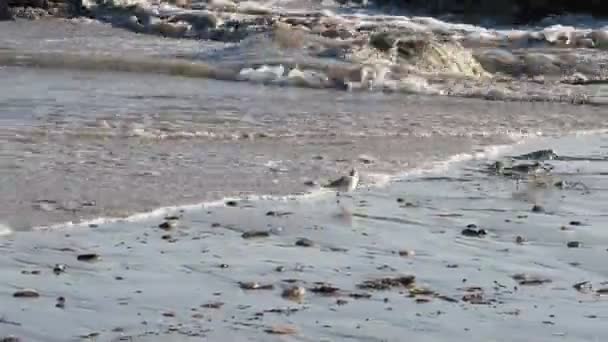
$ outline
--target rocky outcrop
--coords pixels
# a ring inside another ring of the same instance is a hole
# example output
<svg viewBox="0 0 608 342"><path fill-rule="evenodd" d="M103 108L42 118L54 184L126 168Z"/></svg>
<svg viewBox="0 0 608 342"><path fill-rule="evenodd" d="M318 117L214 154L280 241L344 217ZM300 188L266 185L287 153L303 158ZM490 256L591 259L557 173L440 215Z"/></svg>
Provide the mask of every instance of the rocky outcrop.
<svg viewBox="0 0 608 342"><path fill-rule="evenodd" d="M8 0L0 0L0 21L5 20L12 20L13 18L12 14L9 9L8 2Z"/></svg>
<svg viewBox="0 0 608 342"><path fill-rule="evenodd" d="M441 13L457 13L471 18L488 16L510 18L522 22L527 22L541 19L547 16L556 14L571 13L588 14L596 16L608 16L608 1L592 0L580 0L576 1L568 0L448 0L375 0L375 3L382 6L389 5L407 8L411 10L421 10L427 12L436 14Z"/></svg>

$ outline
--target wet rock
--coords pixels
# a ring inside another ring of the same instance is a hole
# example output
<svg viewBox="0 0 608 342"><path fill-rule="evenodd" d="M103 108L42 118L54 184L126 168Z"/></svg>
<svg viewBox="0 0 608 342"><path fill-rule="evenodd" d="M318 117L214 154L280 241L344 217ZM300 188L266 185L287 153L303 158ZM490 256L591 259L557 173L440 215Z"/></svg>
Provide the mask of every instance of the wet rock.
<svg viewBox="0 0 608 342"><path fill-rule="evenodd" d="M169 230L173 229L177 227L178 223L176 220L168 220L160 224L159 225L158 227L164 230Z"/></svg>
<svg viewBox="0 0 608 342"><path fill-rule="evenodd" d="M390 277L377 279L367 280L357 285L357 287L361 289L382 290L387 290L396 287L403 287L407 288L413 286L415 282L415 276L411 275L402 276L391 278Z"/></svg>
<svg viewBox="0 0 608 342"><path fill-rule="evenodd" d="M526 240L525 238L521 236L517 236L515 240L516 243L519 244L523 244L527 241Z"/></svg>
<svg viewBox="0 0 608 342"><path fill-rule="evenodd" d="M608 49L608 30L594 30L591 34L591 39L593 40L594 46L595 47L601 49Z"/></svg>
<svg viewBox="0 0 608 342"><path fill-rule="evenodd" d="M582 222L578 221L571 221L569 224L573 226L581 226L582 224Z"/></svg>
<svg viewBox="0 0 608 342"><path fill-rule="evenodd" d="M275 269L276 272L283 272L285 271L285 267L283 266L277 266Z"/></svg>
<svg viewBox="0 0 608 342"><path fill-rule="evenodd" d="M461 234L468 237L483 237L487 235L487 231L484 229L480 229L474 224L469 224L465 229L461 231Z"/></svg>
<svg viewBox="0 0 608 342"><path fill-rule="evenodd" d="M257 282L240 282L239 285L241 289L248 290L270 290L274 288L274 285L270 284L267 284L263 285Z"/></svg>
<svg viewBox="0 0 608 342"><path fill-rule="evenodd" d="M15 19L9 9L8 0L0 0L0 21L13 20Z"/></svg>
<svg viewBox="0 0 608 342"><path fill-rule="evenodd" d="M225 205L229 207L234 207L238 206L238 202L233 200L230 200L225 202Z"/></svg>
<svg viewBox="0 0 608 342"><path fill-rule="evenodd" d="M66 301L64 297L58 297L57 300L57 302L55 306L58 308L64 309Z"/></svg>
<svg viewBox="0 0 608 342"><path fill-rule="evenodd" d="M337 293L340 289L338 288L328 284L320 283L321 284L317 284L315 287L308 289L313 293L321 294L326 295L333 295Z"/></svg>
<svg viewBox="0 0 608 342"><path fill-rule="evenodd" d="M368 293L351 293L350 292L349 297L356 299L368 299L372 297L372 295Z"/></svg>
<svg viewBox="0 0 608 342"><path fill-rule="evenodd" d="M303 301L304 297L306 293L306 289L302 287L298 286L291 286L293 287L286 288L282 293L282 297L289 300L299 302Z"/></svg>
<svg viewBox="0 0 608 342"><path fill-rule="evenodd" d="M18 298L37 298L41 295L34 289L23 289L13 293L13 297Z"/></svg>
<svg viewBox="0 0 608 342"><path fill-rule="evenodd" d="M241 237L244 239L263 238L265 238L270 236L270 232L268 231L250 231L242 234Z"/></svg>
<svg viewBox="0 0 608 342"><path fill-rule="evenodd" d="M295 243L296 246L303 247L312 247L316 244L311 240L306 238L299 238Z"/></svg>
<svg viewBox="0 0 608 342"><path fill-rule="evenodd" d="M272 211L268 211L266 214L266 216L280 217L284 216L291 215L294 213L292 212L284 212Z"/></svg>
<svg viewBox="0 0 608 342"><path fill-rule="evenodd" d="M532 207L531 211L535 213L541 213L545 211L543 206L536 204Z"/></svg>
<svg viewBox="0 0 608 342"><path fill-rule="evenodd" d="M87 262L91 262L100 260L101 258L98 254L94 253L84 253L86 254L81 254L77 256L77 260L80 261Z"/></svg>
<svg viewBox="0 0 608 342"><path fill-rule="evenodd" d="M588 281L582 281L584 282L580 282L573 285L573 288L580 292L585 293L586 293L592 290L592 284Z"/></svg>
<svg viewBox="0 0 608 342"><path fill-rule="evenodd" d="M608 295L608 288L601 288L603 289L598 289L596 292L596 294L603 296L604 296Z"/></svg>
<svg viewBox="0 0 608 342"><path fill-rule="evenodd" d="M567 242L567 247L570 248L578 248L582 246L582 243L579 241L571 241Z"/></svg>
<svg viewBox="0 0 608 342"><path fill-rule="evenodd" d="M277 325L271 327L264 330L266 333L280 335L292 335L297 333L297 329L291 326L283 325Z"/></svg>

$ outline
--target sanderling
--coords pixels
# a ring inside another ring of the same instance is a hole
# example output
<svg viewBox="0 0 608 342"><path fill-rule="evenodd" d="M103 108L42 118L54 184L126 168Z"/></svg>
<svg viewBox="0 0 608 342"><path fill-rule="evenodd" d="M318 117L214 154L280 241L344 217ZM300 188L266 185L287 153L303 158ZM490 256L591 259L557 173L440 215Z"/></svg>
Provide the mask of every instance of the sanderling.
<svg viewBox="0 0 608 342"><path fill-rule="evenodd" d="M332 190L337 192L338 197L342 193L352 192L357 188L359 181L359 175L356 169L354 167L349 173L349 175L343 176L323 186L323 188Z"/></svg>

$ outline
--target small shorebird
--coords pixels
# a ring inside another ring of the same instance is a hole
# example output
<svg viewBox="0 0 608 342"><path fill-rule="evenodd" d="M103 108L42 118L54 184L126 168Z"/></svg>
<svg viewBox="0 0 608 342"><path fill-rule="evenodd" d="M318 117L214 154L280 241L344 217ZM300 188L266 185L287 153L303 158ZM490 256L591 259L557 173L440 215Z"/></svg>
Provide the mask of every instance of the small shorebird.
<svg viewBox="0 0 608 342"><path fill-rule="evenodd" d="M323 186L323 188L328 189L335 191L337 196L340 196L340 193L346 193L354 191L357 187L359 182L359 176L358 171L354 168L352 168L348 175L339 178Z"/></svg>

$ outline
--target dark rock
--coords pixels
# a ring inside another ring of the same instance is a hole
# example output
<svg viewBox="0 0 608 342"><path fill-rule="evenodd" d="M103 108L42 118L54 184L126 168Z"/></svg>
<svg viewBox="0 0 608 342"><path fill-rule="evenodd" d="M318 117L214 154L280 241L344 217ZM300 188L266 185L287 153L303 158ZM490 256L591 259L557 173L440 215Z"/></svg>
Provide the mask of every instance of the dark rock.
<svg viewBox="0 0 608 342"><path fill-rule="evenodd" d="M517 236L515 240L516 243L518 244L522 244L526 242L525 238L521 236Z"/></svg>
<svg viewBox="0 0 608 342"><path fill-rule="evenodd" d="M468 237L482 237L487 235L487 231L485 229L467 228L463 230L462 230L461 234ZM472 226L477 227L474 225L470 225L466 227Z"/></svg>
<svg viewBox="0 0 608 342"><path fill-rule="evenodd" d="M57 302L55 306L58 308L64 309L65 307L65 303L66 301L64 297L58 297L57 300Z"/></svg>
<svg viewBox="0 0 608 342"><path fill-rule="evenodd" d="M571 221L569 224L573 226L581 226L582 224L582 222L578 221Z"/></svg>
<svg viewBox="0 0 608 342"><path fill-rule="evenodd" d="M86 254L81 254L77 256L77 260L79 261L88 262L96 261L100 259L100 257L98 254L94 253L84 253Z"/></svg>
<svg viewBox="0 0 608 342"><path fill-rule="evenodd" d="M0 0L0 21L9 20L14 20L14 18L11 12L10 13L9 7L8 0Z"/></svg>
<svg viewBox="0 0 608 342"><path fill-rule="evenodd" d="M238 202L233 200L230 200L225 202L225 205L230 207L234 207L238 206Z"/></svg>
<svg viewBox="0 0 608 342"><path fill-rule="evenodd" d="M175 220L168 220L160 224L159 225L158 227L164 230L169 230L174 228L177 227L177 221Z"/></svg>
<svg viewBox="0 0 608 342"><path fill-rule="evenodd" d="M269 231L250 231L242 234L241 237L244 239L263 238L271 236Z"/></svg>
<svg viewBox="0 0 608 342"><path fill-rule="evenodd" d="M582 243L578 241L570 241L567 243L567 247L570 248L578 248L582 246Z"/></svg>
<svg viewBox="0 0 608 342"><path fill-rule="evenodd" d="M312 240L305 238L299 238L295 243L296 246L305 247L310 247L314 246L314 242Z"/></svg>
<svg viewBox="0 0 608 342"><path fill-rule="evenodd" d="M539 213L541 213L545 211L543 207L540 205L536 204L531 208L532 212Z"/></svg>
<svg viewBox="0 0 608 342"><path fill-rule="evenodd" d="M311 292L321 294L327 295L331 295L336 294L339 290L339 288L326 284L321 283L316 286L312 288L309 289Z"/></svg>
<svg viewBox="0 0 608 342"><path fill-rule="evenodd" d="M36 290L32 289L22 289L24 290L20 290L13 293L13 297L18 298L37 298L41 295Z"/></svg>
<svg viewBox="0 0 608 342"><path fill-rule="evenodd" d="M275 269L276 272L283 272L285 271L285 267L283 266L277 266Z"/></svg>

